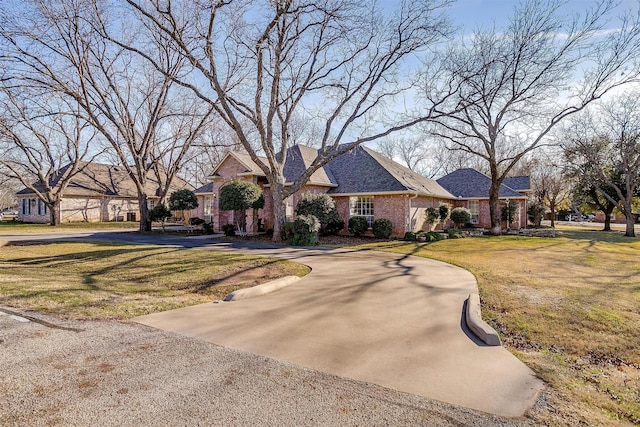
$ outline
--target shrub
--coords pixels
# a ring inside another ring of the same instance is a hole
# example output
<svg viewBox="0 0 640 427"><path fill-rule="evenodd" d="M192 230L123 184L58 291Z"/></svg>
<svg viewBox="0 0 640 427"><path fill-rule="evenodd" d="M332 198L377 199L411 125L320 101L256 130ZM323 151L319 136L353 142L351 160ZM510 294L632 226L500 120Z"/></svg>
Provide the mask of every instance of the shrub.
<svg viewBox="0 0 640 427"><path fill-rule="evenodd" d="M436 225L440 222L440 215L438 209L434 207L428 207L425 213L425 222L429 225L429 229L432 230L434 229Z"/></svg>
<svg viewBox="0 0 640 427"><path fill-rule="evenodd" d="M235 226L232 224L226 224L221 227L221 228L225 236L235 236Z"/></svg>
<svg viewBox="0 0 640 427"><path fill-rule="evenodd" d="M438 210L440 222L444 222L449 219L451 212L449 206L445 205L440 205Z"/></svg>
<svg viewBox="0 0 640 427"><path fill-rule="evenodd" d="M163 204L158 204L148 212L149 220L153 222L160 222L164 232L164 224L166 220L172 216L171 211Z"/></svg>
<svg viewBox="0 0 640 427"><path fill-rule="evenodd" d="M203 229L204 233L209 235L214 233L213 225L210 223L205 222L203 225Z"/></svg>
<svg viewBox="0 0 640 427"><path fill-rule="evenodd" d="M248 181L240 180L235 180L226 184L220 189L219 204L219 209L225 211L243 211L250 208L260 208L264 206L264 200L262 190L259 186Z"/></svg>
<svg viewBox="0 0 640 427"><path fill-rule="evenodd" d="M290 222L285 222L282 234L282 240L289 240L292 238L293 234L293 222L289 221Z"/></svg>
<svg viewBox="0 0 640 427"><path fill-rule="evenodd" d="M428 231L430 232L424 233L426 243L427 242L432 242L444 240L444 236L441 233L433 231Z"/></svg>
<svg viewBox="0 0 640 427"><path fill-rule="evenodd" d="M323 232L321 233L324 235L337 235L340 231L344 229L345 225L344 221L338 217L332 220L328 223L326 225ZM338 215L337 212L336 210L336 215Z"/></svg>
<svg viewBox="0 0 640 427"><path fill-rule="evenodd" d="M447 235L448 233L449 238L463 238L465 237L461 230L453 228L451 228L447 230Z"/></svg>
<svg viewBox="0 0 640 427"><path fill-rule="evenodd" d="M469 209L462 207L458 207L451 210L450 218L456 225L458 227L463 224L470 222L471 218L471 214Z"/></svg>
<svg viewBox="0 0 640 427"><path fill-rule="evenodd" d="M356 237L361 235L365 233L368 229L368 223L366 218L361 216L354 216L349 219L348 226L349 231Z"/></svg>
<svg viewBox="0 0 640 427"><path fill-rule="evenodd" d="M532 223L534 227L539 228L540 226L546 210L543 204L539 202L534 202L529 205L527 212L529 221Z"/></svg>
<svg viewBox="0 0 640 427"><path fill-rule="evenodd" d="M388 239L392 232L392 225L391 221L385 218L378 218L373 222L372 226L372 230L375 237L382 239Z"/></svg>
<svg viewBox="0 0 640 427"><path fill-rule="evenodd" d="M412 232L406 232L403 238L403 240L408 241L417 241L417 237L416 233Z"/></svg>
<svg viewBox="0 0 640 427"><path fill-rule="evenodd" d="M190 225L195 226L197 226L205 224L205 220L202 219L198 217L194 217L189 220Z"/></svg>
<svg viewBox="0 0 640 427"><path fill-rule="evenodd" d="M326 194L316 194L307 192L302 194L296 206L296 215L313 215L320 221L320 234L325 235L332 235L337 233L344 228L344 222L340 217L333 198Z"/></svg>
<svg viewBox="0 0 640 427"><path fill-rule="evenodd" d="M306 246L315 245L318 241L318 232L320 228L320 222L314 215L298 215L292 225L293 236L291 238L290 243L295 246Z"/></svg>
<svg viewBox="0 0 640 427"><path fill-rule="evenodd" d="M507 200L501 204L501 219L506 222L508 229L510 224L514 222L517 218L516 217L517 211L519 207L519 203L511 200Z"/></svg>
<svg viewBox="0 0 640 427"><path fill-rule="evenodd" d="M169 201L169 208L172 210L181 210L181 211L194 209L198 207L198 203L197 198L194 192L190 190L186 189L182 189L174 192L170 194Z"/></svg>

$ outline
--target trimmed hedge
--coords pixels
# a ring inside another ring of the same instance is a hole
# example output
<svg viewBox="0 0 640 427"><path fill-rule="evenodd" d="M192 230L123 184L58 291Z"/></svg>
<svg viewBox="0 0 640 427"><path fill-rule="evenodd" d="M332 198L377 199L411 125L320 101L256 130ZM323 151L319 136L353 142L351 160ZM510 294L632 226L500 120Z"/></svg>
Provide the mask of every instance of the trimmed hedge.
<svg viewBox="0 0 640 427"><path fill-rule="evenodd" d="M349 231L355 236L357 237L365 233L368 229L368 223L366 218L361 216L354 216L349 219L348 226Z"/></svg>
<svg viewBox="0 0 640 427"><path fill-rule="evenodd" d="M392 225L391 221L385 218L378 218L373 222L372 226L372 230L375 237L382 239L388 239L392 232Z"/></svg>
<svg viewBox="0 0 640 427"><path fill-rule="evenodd" d="M450 218L458 227L471 221L471 214L468 208L461 207L457 207L451 211Z"/></svg>

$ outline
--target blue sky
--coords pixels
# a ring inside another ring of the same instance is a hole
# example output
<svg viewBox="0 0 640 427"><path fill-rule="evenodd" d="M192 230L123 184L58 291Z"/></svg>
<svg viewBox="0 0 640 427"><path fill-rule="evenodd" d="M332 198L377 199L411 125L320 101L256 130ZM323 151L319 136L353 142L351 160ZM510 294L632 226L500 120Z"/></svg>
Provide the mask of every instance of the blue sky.
<svg viewBox="0 0 640 427"><path fill-rule="evenodd" d="M448 8L448 14L453 20L456 26L463 26L466 33L471 32L479 26L484 27L492 26L494 22L498 27L506 22L513 11L515 6L521 2L514 0L457 0L452 6ZM574 12L583 12L596 3L594 0L568 0L563 8L569 13ZM628 9L633 9L637 8L638 2L635 0L622 0L618 8L621 12ZM609 27L616 25L612 21Z"/></svg>

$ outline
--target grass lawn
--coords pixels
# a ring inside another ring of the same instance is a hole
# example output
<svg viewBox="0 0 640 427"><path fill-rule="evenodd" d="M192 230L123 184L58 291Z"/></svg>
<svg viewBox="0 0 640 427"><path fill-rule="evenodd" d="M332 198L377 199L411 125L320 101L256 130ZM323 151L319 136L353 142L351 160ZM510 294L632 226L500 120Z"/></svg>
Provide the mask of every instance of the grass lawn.
<svg viewBox="0 0 640 427"><path fill-rule="evenodd" d="M47 224L39 224L25 223L14 221L0 221L0 235L11 235L31 233L67 232L71 231L94 230L127 229L138 229L140 223L136 222L84 222L64 223L58 226L54 227Z"/></svg>
<svg viewBox="0 0 640 427"><path fill-rule="evenodd" d="M221 299L229 292L288 275L304 276L310 269L298 263L261 257L151 246L102 243L79 243L61 242L14 244L0 247L0 305L38 310L65 318L80 319L122 319Z"/></svg>
<svg viewBox="0 0 640 427"><path fill-rule="evenodd" d="M425 244L402 242L377 243L363 246L373 249L412 254L444 261L460 266L472 272L477 278L482 298L483 317L501 334L504 345L546 381L550 390L545 407L532 413L536 423L555 425L603 425L640 424L640 238L625 238L618 232L609 233L593 231L564 230L561 237L545 238L510 236L457 239Z"/></svg>

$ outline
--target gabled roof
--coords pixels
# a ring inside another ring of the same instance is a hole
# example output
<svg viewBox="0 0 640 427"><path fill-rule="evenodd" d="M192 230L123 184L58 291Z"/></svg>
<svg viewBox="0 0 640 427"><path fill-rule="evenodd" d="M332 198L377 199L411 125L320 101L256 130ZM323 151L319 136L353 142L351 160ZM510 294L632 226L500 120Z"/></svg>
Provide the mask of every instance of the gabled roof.
<svg viewBox="0 0 640 427"><path fill-rule="evenodd" d="M216 166L212 172L210 177L219 177L217 172L221 165L223 165L228 158L232 157L242 165L246 169L241 173L249 175L264 176L264 173L258 165L258 164L254 162L250 155L242 152L233 151L229 151L224 157ZM265 163L267 163L267 159L263 157L258 158Z"/></svg>
<svg viewBox="0 0 640 427"><path fill-rule="evenodd" d="M453 198L450 193L435 181L418 174L386 157L366 147L358 146L351 151L332 160L327 166L337 181L338 187L330 190L329 193L336 194L382 193L393 192L407 192L445 198Z"/></svg>
<svg viewBox="0 0 640 427"><path fill-rule="evenodd" d="M503 180L503 184L516 191L521 192L527 191L531 190L530 185L530 176L515 176L513 177L508 177Z"/></svg>
<svg viewBox="0 0 640 427"><path fill-rule="evenodd" d="M302 145L297 145L290 147L287 151L287 156L283 170L284 175L287 182L293 182L299 177L303 175L306 170L317 157L318 153L316 149ZM322 185L334 187L338 184L331 172L326 166L318 169L309 177L308 184Z"/></svg>
<svg viewBox="0 0 640 427"><path fill-rule="evenodd" d="M124 167L97 163L83 163L84 169L74 176L64 192L63 196L89 197L104 196L131 198L137 198L137 189L134 183L130 178ZM147 180L146 188L148 196L155 196L159 194L160 187L154 175L150 173ZM58 174L51 178L51 185L57 186L69 169L70 164L61 169ZM189 184L175 176L170 191L186 188L192 188ZM20 195L35 194L30 188L24 188L16 194ZM44 190L43 184L39 181L33 185L40 191Z"/></svg>
<svg viewBox="0 0 640 427"><path fill-rule="evenodd" d="M491 178L472 168L459 169L437 180L438 183L456 197L461 198L488 198L491 185ZM520 198L527 197L504 184L502 184L499 191L499 198Z"/></svg>

